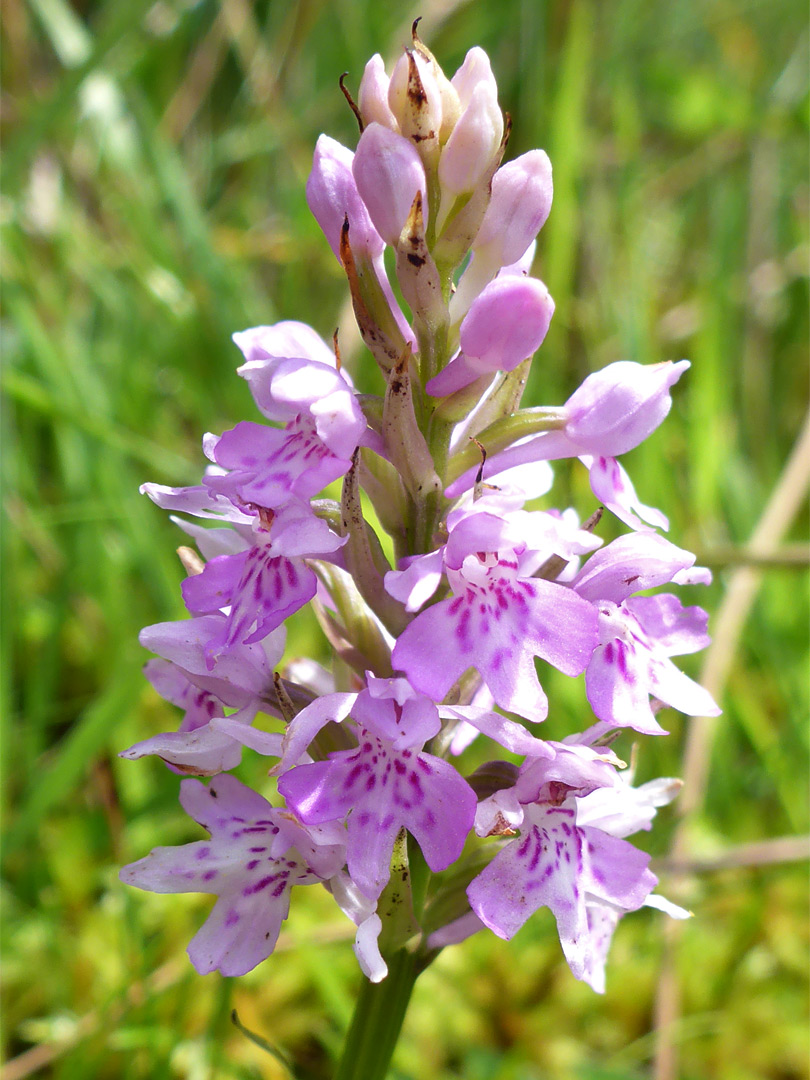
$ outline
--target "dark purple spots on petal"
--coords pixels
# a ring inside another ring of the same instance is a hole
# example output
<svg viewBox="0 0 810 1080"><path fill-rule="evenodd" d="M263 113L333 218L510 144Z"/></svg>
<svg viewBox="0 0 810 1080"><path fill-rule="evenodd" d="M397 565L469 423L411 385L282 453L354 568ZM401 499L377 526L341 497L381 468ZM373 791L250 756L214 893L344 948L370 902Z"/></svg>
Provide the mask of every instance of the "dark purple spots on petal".
<svg viewBox="0 0 810 1080"><path fill-rule="evenodd" d="M533 847L531 852L531 856L527 865L527 872L532 873L536 870L540 862L543 851L541 846L538 844Z"/></svg>
<svg viewBox="0 0 810 1080"><path fill-rule="evenodd" d="M227 913L224 922L224 926L227 928L236 925L240 920L240 916L234 909L230 909Z"/></svg>
<svg viewBox="0 0 810 1080"><path fill-rule="evenodd" d="M202 880L207 882L212 880L218 875L218 871L214 869L210 869L202 875Z"/></svg>
<svg viewBox="0 0 810 1080"><path fill-rule="evenodd" d="M408 784L413 789L414 795L418 795L419 799L425 797L420 778L413 772L408 773Z"/></svg>
<svg viewBox="0 0 810 1080"><path fill-rule="evenodd" d="M243 895L247 896L258 893L262 891L278 879L278 874L272 874L260 879L259 881L250 886L247 886L243 891Z"/></svg>
<svg viewBox="0 0 810 1080"><path fill-rule="evenodd" d="M201 860L208 858L211 853L211 849L208 845L204 847L199 849L196 853L196 859Z"/></svg>
<svg viewBox="0 0 810 1080"><path fill-rule="evenodd" d="M361 776L368 770L369 766L365 763L360 762L354 765L353 767L345 778L343 785L344 790L347 790L357 783Z"/></svg>

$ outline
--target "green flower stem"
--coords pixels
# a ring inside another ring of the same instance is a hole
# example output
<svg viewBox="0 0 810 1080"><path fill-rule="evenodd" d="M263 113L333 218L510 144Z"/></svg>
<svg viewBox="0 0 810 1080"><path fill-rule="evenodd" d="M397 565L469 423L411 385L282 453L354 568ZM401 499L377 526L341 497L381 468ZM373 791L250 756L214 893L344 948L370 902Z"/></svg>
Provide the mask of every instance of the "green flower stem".
<svg viewBox="0 0 810 1080"><path fill-rule="evenodd" d="M342 1056L334 1080L384 1080L395 1048L416 979L422 968L418 954L403 949L386 958L389 970L388 976L376 985L364 979L350 1027L345 1040Z"/></svg>
<svg viewBox="0 0 810 1080"><path fill-rule="evenodd" d="M496 420L477 435L477 441L484 445L490 455L507 448L517 441L527 436L564 428L567 418L563 409L538 407L524 409L511 415ZM451 458L447 467L446 478L448 483L453 482L467 470L480 462L480 449L474 444L467 446Z"/></svg>

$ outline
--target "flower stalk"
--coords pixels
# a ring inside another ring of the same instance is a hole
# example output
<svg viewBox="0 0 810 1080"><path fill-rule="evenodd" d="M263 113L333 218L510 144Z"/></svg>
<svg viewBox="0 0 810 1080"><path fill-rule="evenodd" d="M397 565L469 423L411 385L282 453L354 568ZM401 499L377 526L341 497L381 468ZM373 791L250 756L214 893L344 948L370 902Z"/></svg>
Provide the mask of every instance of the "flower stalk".
<svg viewBox="0 0 810 1080"><path fill-rule="evenodd" d="M396 1046L417 977L420 973L419 959L415 953L403 948L386 958L388 975L382 982L374 983L364 979L361 984L352 1020L346 1036L340 1060L335 1075L335 1080L383 1080L387 1076L391 1059Z"/></svg>
<svg viewBox="0 0 810 1080"><path fill-rule="evenodd" d="M555 306L544 284L530 274L535 242L552 206L551 163L539 149L502 165L510 128L486 53L473 48L450 79L413 29L413 42L388 77L380 56L368 62L354 106L362 132L355 152L322 135L307 186L307 200L344 272L363 340L379 369L379 394L358 396L337 352L304 323L287 321L234 334L260 417L202 441L210 465L194 488L142 487L156 504L185 516L175 519L200 552L184 549L186 620L145 628L140 642L155 654L145 672L157 692L184 712L178 729L145 739L122 753L131 760L154 753L183 778L179 801L210 837L178 848L159 848L120 871L125 882L158 892L199 891L218 898L188 952L198 972L242 975L270 956L296 886L321 885L356 928L354 949L364 979L338 1071L338 1079L385 1077L417 976L442 950L480 932L508 940L541 907L556 920L562 951L574 976L602 992L609 944L621 917L647 904L680 919L689 914L656 894L648 857L628 842L678 791L670 777L634 787L631 771L609 745L624 730L658 737L662 704L701 717L719 712L712 698L671 661L707 645L706 614L664 589L710 580L691 555L667 540L665 514L642 503L618 458L642 442L665 418L687 361L645 365L621 361L591 374L563 405L519 408L530 365L547 332ZM539 727L553 708L543 687L547 665L584 682L592 714L559 741L541 739ZM285 621L310 604L334 654L331 668L286 655ZM554 461L586 468L593 493L582 512L550 501ZM250 789L231 774L247 751L273 760L265 794ZM464 751L476 739L489 740L492 760L470 773ZM629 530L607 545L599 535L602 507ZM405 305L400 308L386 270L387 246ZM340 503L323 497L324 488L341 480Z"/></svg>

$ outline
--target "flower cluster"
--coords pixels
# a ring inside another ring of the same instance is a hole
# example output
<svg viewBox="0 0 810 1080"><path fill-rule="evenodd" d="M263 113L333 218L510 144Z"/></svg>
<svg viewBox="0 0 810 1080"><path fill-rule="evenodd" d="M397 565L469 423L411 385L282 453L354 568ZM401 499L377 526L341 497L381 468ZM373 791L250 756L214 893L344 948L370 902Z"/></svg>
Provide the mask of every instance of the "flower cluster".
<svg viewBox="0 0 810 1080"><path fill-rule="evenodd" d="M552 178L548 156L538 149L501 165L509 134L488 57L475 47L450 80L415 33L389 78L378 55L367 64L354 109L362 130L355 152L322 135L307 186L308 202L347 277L358 325L385 383L380 396L357 394L334 349L303 323L283 322L234 334L245 378L261 417L202 440L209 465L196 488L143 487L195 542L200 554L184 547L186 620L146 627L140 642L157 655L145 672L158 693L185 711L179 729L138 742L121 756L157 755L181 775L181 805L211 836L177 848L160 848L121 871L123 880L146 890L213 892L219 899L188 951L199 972L245 973L272 953L294 886L321 883L357 927L355 949L361 968L373 982L386 977L386 956L407 947L425 958L485 927L507 939L541 906L551 909L573 975L602 991L609 940L621 915L647 904L682 918L686 913L656 895L648 857L625 840L677 794L678 781L663 779L634 788L610 744L619 729L663 735L656 715L662 703L692 715L716 715L713 699L671 661L707 645L706 614L659 587L708 581L692 556L660 535L669 523L659 510L642 504L618 458L644 440L668 415L671 389L689 364L616 362L589 376L562 407L518 408L529 365L547 332L555 307L544 284L529 275L536 237L551 210ZM592 716L559 742L537 735L551 708L542 684L547 665L583 680ZM286 619L310 602L335 652L334 672L301 660L283 665ZM583 524L573 509L533 509L552 484L551 460L579 459L589 473L594 513ZM246 749L271 758L269 800L230 775ZM491 741L494 760L465 776L462 751L477 737ZM598 535L602 504L631 530L605 545ZM340 500L321 495L340 480ZM395 268L401 307L385 265Z"/></svg>

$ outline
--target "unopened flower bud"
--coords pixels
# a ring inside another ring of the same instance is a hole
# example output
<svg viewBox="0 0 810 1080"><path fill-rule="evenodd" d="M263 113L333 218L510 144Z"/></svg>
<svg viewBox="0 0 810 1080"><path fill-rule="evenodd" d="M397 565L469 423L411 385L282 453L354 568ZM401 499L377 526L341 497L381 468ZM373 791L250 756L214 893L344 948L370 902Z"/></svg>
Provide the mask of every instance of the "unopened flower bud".
<svg viewBox="0 0 810 1080"><path fill-rule="evenodd" d="M533 241L549 214L553 191L550 161L543 150L534 150L503 166L494 174L491 187L491 197L478 232L472 244L473 257L461 279L451 302L451 323L458 324L475 298L494 277L505 270L510 273L528 272L533 258Z"/></svg>
<svg viewBox="0 0 810 1080"><path fill-rule="evenodd" d="M352 168L356 185L375 227L388 245L395 245L406 222L417 191L422 191L424 213L426 209L426 183L424 167L417 151L409 140L379 123L372 122L365 129L359 141Z"/></svg>
<svg viewBox="0 0 810 1080"><path fill-rule="evenodd" d="M399 124L388 103L388 96L390 80L385 71L384 63L380 54L375 54L367 63L360 84L358 94L358 104L363 121L367 125L374 123L379 123L395 132L399 132Z"/></svg>
<svg viewBox="0 0 810 1080"><path fill-rule="evenodd" d="M269 326L259 326L235 333L231 337L243 354L246 362L254 364L269 360L283 358L300 358L335 367L334 354L319 335L307 324L293 320L285 320ZM284 420L290 419L285 415Z"/></svg>
<svg viewBox="0 0 810 1080"><path fill-rule="evenodd" d="M482 80L474 89L469 103L455 127L442 153L439 164L439 177L442 188L457 196L474 190L480 183L500 145L503 134L503 117L497 101L497 91L494 85Z"/></svg>
<svg viewBox="0 0 810 1080"><path fill-rule="evenodd" d="M494 280L480 295L461 324L459 345L466 355L475 357L492 369L511 370L535 351L545 338L554 309L554 304L545 285L537 279L509 276Z"/></svg>
<svg viewBox="0 0 810 1080"><path fill-rule="evenodd" d="M568 400L565 407L568 417L564 431L582 453L614 457L625 453L636 446L661 424L671 408L670 389L690 365L688 360L647 365L626 361L616 362L589 376Z"/></svg>
<svg viewBox="0 0 810 1080"><path fill-rule="evenodd" d="M462 112L462 107L457 90L447 78L432 52L415 35L414 40L414 51L430 65L430 69L436 81L441 99L442 115L439 137L440 144L444 145L449 137Z"/></svg>
<svg viewBox="0 0 810 1080"><path fill-rule="evenodd" d="M442 101L440 89L429 64L424 58L413 52L407 51L395 64L389 84L388 103L399 124L401 133L413 141L424 158L438 151L438 140L442 122Z"/></svg>
<svg viewBox="0 0 810 1080"><path fill-rule="evenodd" d="M462 109L466 109L471 101L475 90L482 83L488 85L492 94L497 98L497 86L488 56L484 50L479 47L473 47L467 53L464 61L454 75L451 81L453 86L457 92Z"/></svg>
<svg viewBox="0 0 810 1080"><path fill-rule="evenodd" d="M365 205L358 192L352 170L354 155L349 149L327 136L321 134L316 145L312 169L306 185L306 194L308 206L321 227L336 257L341 262L340 245L344 221L348 219L352 246L355 256L366 255L370 258L380 255L384 249L384 242L372 223Z"/></svg>
<svg viewBox="0 0 810 1080"><path fill-rule="evenodd" d="M444 370L427 384L426 389L432 396L445 396L462 388L481 375L499 370L510 371L534 352L545 338L554 309L554 304L544 284L537 279L508 275L496 279L485 288L470 309L460 328L460 355L450 362Z"/></svg>
<svg viewBox="0 0 810 1080"><path fill-rule="evenodd" d="M551 164L546 153L538 149L529 152L501 167L493 178L490 202L472 249L481 257L495 261L501 266L517 262L535 238L549 215L553 192Z"/></svg>

